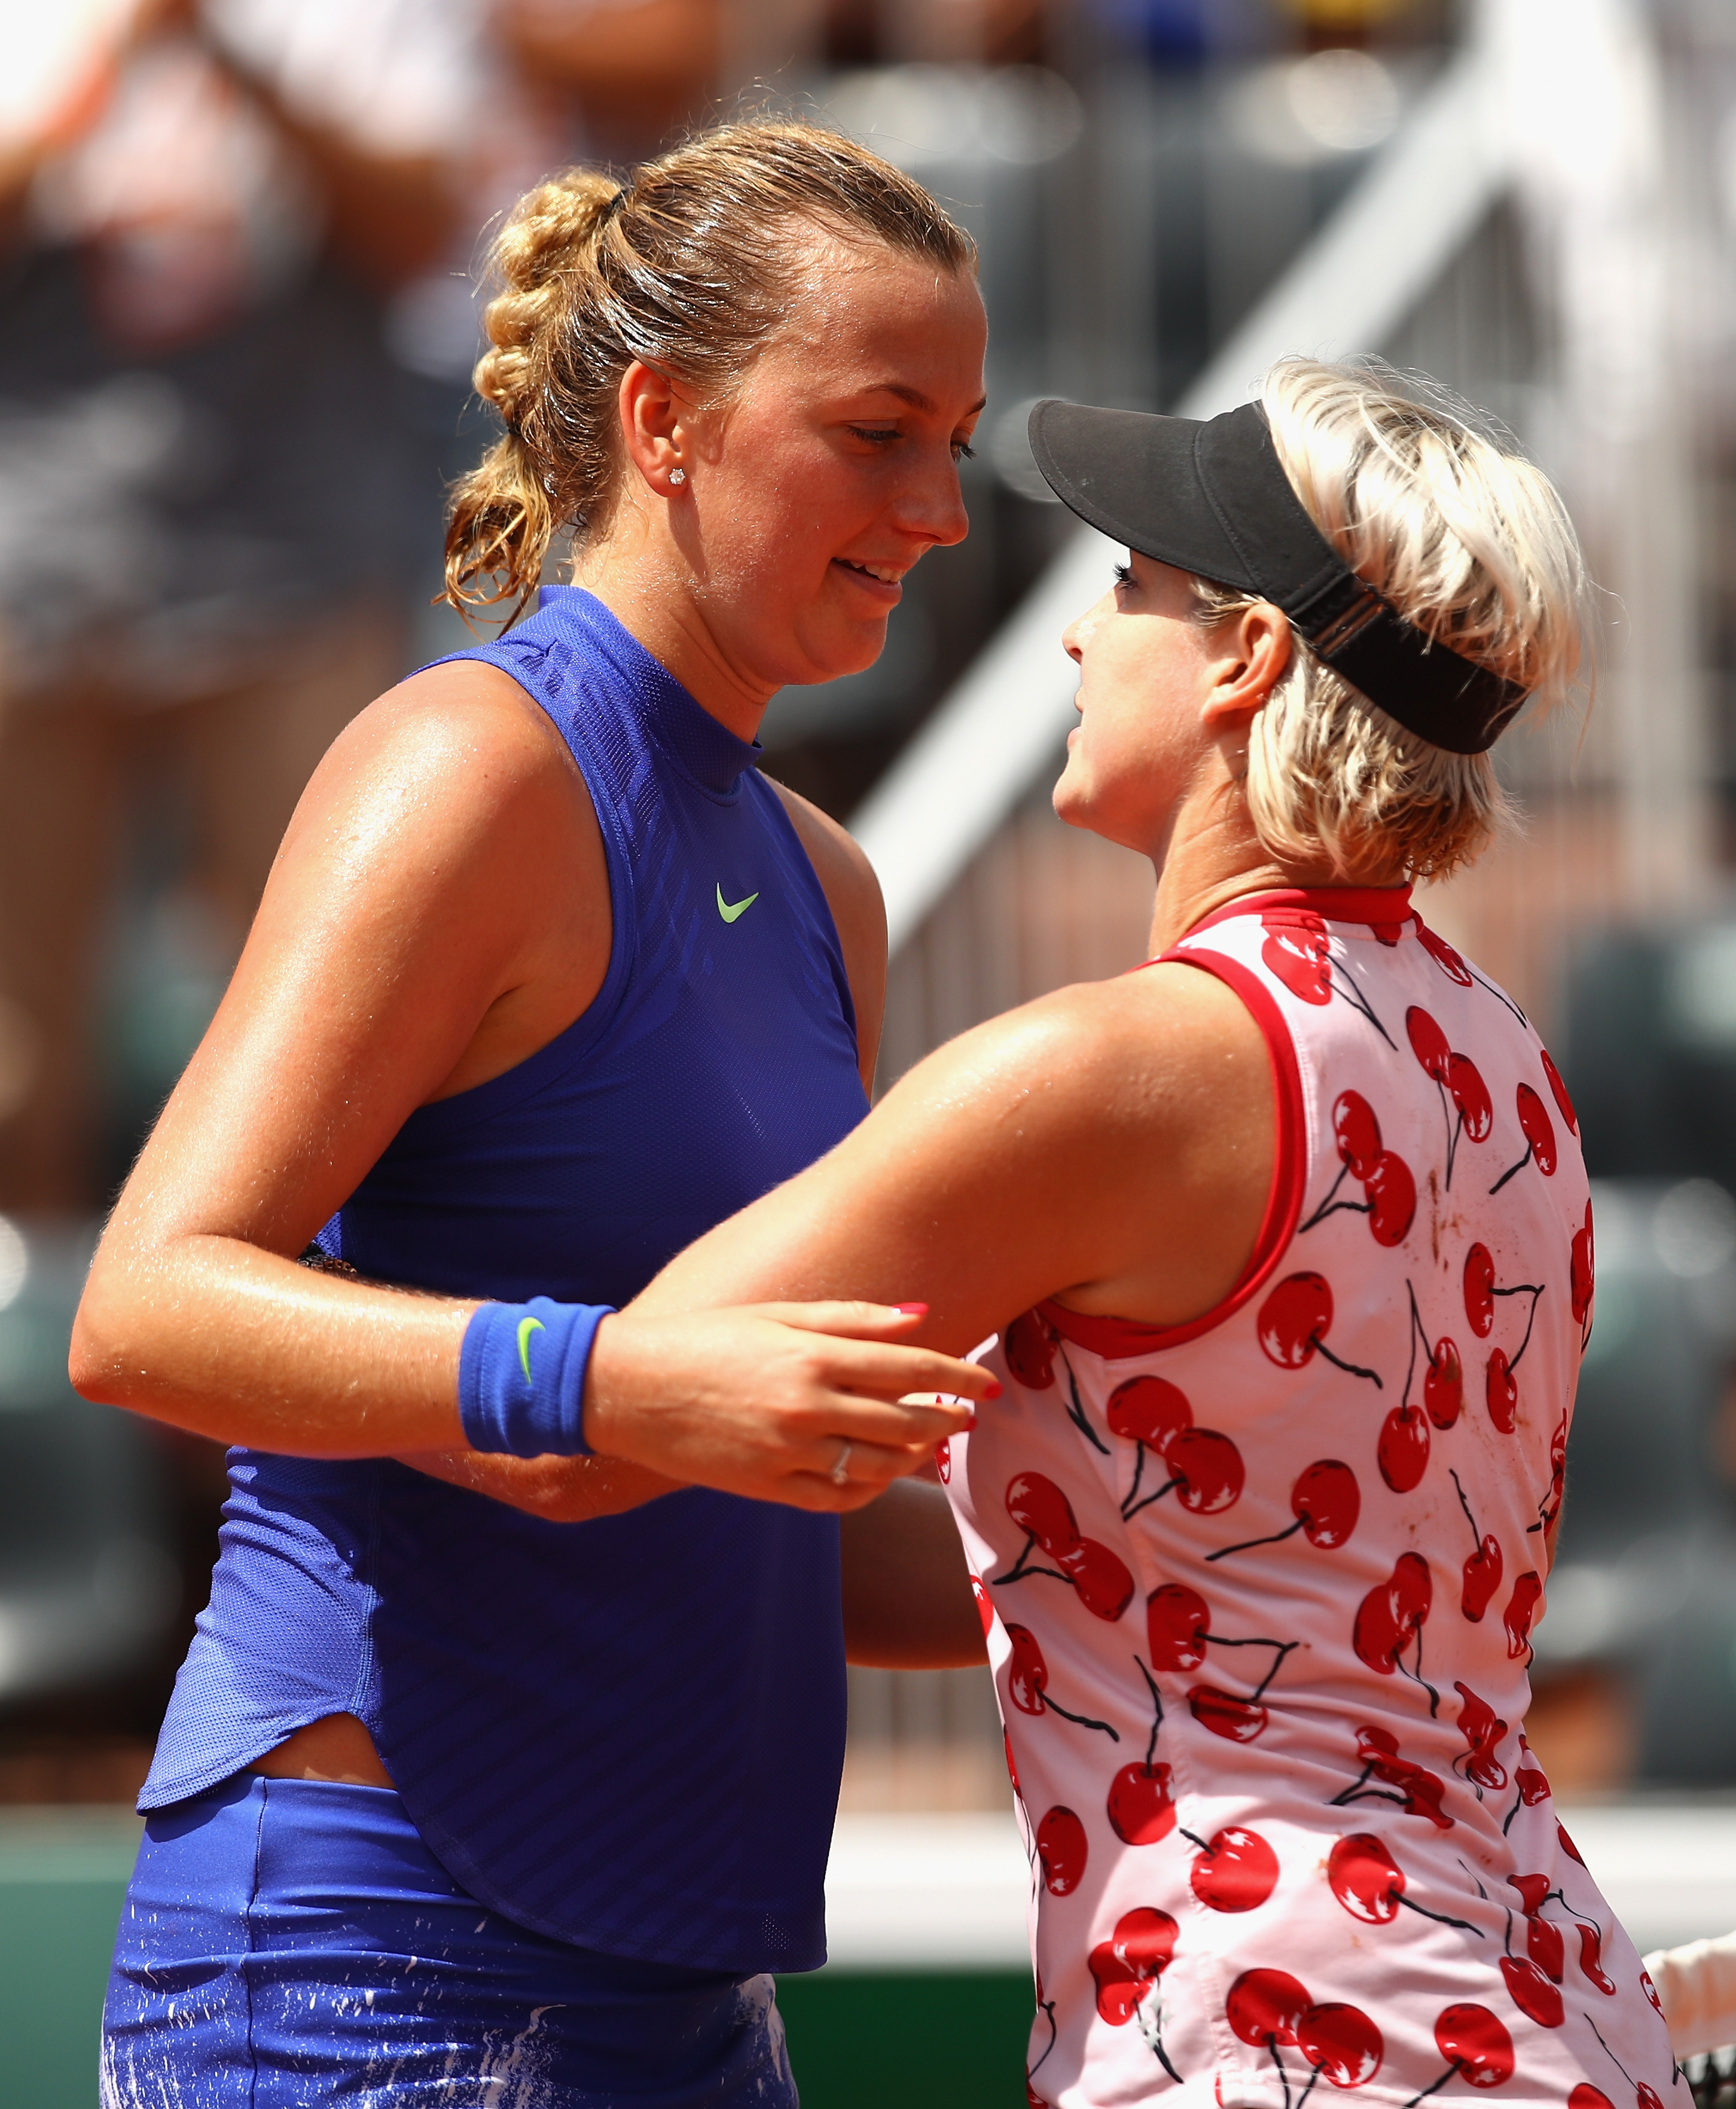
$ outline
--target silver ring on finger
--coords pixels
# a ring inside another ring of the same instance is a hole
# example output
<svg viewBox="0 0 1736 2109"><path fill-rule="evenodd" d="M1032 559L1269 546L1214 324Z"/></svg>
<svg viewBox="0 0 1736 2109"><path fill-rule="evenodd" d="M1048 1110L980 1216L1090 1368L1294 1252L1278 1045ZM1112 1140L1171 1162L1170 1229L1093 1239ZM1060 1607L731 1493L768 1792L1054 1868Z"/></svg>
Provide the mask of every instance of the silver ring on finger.
<svg viewBox="0 0 1736 2109"><path fill-rule="evenodd" d="M834 1485L842 1486L849 1481L849 1466L854 1446L849 1440L844 1440L839 1454L829 1474L830 1479Z"/></svg>

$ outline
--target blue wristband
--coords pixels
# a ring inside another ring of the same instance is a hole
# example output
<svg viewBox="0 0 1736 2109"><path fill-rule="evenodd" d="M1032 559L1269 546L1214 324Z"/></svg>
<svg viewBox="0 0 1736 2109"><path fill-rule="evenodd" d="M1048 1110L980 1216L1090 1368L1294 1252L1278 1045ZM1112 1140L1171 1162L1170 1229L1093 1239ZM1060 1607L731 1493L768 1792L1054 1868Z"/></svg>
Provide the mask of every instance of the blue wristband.
<svg viewBox="0 0 1736 2109"><path fill-rule="evenodd" d="M591 1454L582 1427L586 1372L597 1328L614 1307L561 1303L540 1296L522 1304L486 1303L473 1314L462 1339L458 1385L459 1411L466 1438L475 1451L525 1457Z"/></svg>

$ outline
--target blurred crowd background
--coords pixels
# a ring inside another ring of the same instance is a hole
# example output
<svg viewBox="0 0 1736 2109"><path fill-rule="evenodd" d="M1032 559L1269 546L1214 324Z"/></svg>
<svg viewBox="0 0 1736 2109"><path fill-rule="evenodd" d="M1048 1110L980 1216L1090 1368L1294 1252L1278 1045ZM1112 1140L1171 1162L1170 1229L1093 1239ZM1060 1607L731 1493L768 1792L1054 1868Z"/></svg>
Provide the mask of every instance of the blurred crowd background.
<svg viewBox="0 0 1736 2109"><path fill-rule="evenodd" d="M494 216L539 174L575 159L625 165L719 111L791 108L863 137L924 179L977 234L992 326L989 408L967 480L972 535L916 572L873 670L773 703L765 765L845 820L863 806L1069 541L1023 437L1036 395L1170 409L1276 289L1342 273L1405 286L1378 342L1296 342L1294 350L1372 350L1435 374L1505 422L1565 487L1605 592L1595 709L1514 741L1503 761L1527 820L1483 865L1421 904L1536 1014L1577 1095L1598 1190L1600 1298L1570 1461L1566 1531L1540 1639L1534 1741L1560 1786L1582 1793L1736 1786L1736 11L1729 0L42 0L0 3L0 1802L130 1799L209 1575L222 1484L219 1453L75 1400L64 1381L65 1336L96 1222L220 996L287 815L322 750L356 709L463 633L435 594L445 481L476 451L477 259ZM899 937L882 1083L949 1032L1044 988L1136 961L1149 908L1149 870L1053 821L1035 769ZM1007 1795L985 1677L854 1673L847 1806L992 1806Z"/></svg>

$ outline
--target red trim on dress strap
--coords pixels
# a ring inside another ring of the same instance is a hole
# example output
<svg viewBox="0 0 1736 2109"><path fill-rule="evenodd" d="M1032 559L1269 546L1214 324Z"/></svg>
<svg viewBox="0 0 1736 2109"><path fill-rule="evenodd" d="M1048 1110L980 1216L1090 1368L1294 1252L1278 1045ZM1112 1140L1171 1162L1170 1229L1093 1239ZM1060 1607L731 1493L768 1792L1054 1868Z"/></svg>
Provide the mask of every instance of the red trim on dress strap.
<svg viewBox="0 0 1736 2109"><path fill-rule="evenodd" d="M1409 884L1390 887L1331 887L1272 889L1239 897L1204 917L1188 931L1182 942L1232 918L1276 910L1303 910L1331 922L1398 926L1410 919L1414 914Z"/></svg>
<svg viewBox="0 0 1736 2109"><path fill-rule="evenodd" d="M1275 998L1258 976L1238 960L1211 951L1189 950L1171 953L1153 964L1188 964L1214 974L1241 999L1265 1038L1274 1076L1275 1122L1274 1175L1265 1213L1247 1266L1228 1296L1206 1312L1179 1325L1165 1326L1120 1317L1081 1313L1046 1298L1036 1307L1044 1317L1064 1339L1107 1360L1121 1360L1183 1344L1215 1328L1248 1300L1269 1276L1292 1240L1301 1213L1307 1172L1305 1111L1300 1069L1292 1036Z"/></svg>

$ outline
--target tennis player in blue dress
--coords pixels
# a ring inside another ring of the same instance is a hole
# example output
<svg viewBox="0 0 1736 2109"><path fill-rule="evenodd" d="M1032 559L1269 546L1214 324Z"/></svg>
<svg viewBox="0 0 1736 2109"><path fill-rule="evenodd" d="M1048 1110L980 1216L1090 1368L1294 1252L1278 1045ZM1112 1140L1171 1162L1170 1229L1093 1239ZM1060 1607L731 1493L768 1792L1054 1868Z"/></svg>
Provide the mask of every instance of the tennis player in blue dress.
<svg viewBox="0 0 1736 2109"><path fill-rule="evenodd" d="M913 1392L989 1395L984 1373L904 1343L920 1307L768 1306L677 1321L615 1315L679 1249L827 1151L863 1116L884 982L884 924L871 873L841 830L757 773L755 727L775 690L870 664L911 564L966 532L956 465L981 409L984 321L968 242L917 184L845 140L796 124L726 127L615 181L575 171L528 195L501 233L480 386L506 430L456 496L450 549L454 594L537 606L502 639L424 670L367 710L327 756L291 824L232 989L124 1190L93 1267L73 1348L82 1391L232 1444L220 1560L141 1801L147 1829L118 1940L102 2045L106 2109L302 2109L342 2099L383 2109L793 2104L770 1975L823 1960L823 1884L844 1741L843 1515L868 1660L967 1660L981 1650L956 1541L916 1487L865 1506L967 1419L968 1406L901 1406ZM933 1560L927 1623L905 1633L874 1574ZM574 583L536 589L553 536L575 529Z"/></svg>

